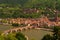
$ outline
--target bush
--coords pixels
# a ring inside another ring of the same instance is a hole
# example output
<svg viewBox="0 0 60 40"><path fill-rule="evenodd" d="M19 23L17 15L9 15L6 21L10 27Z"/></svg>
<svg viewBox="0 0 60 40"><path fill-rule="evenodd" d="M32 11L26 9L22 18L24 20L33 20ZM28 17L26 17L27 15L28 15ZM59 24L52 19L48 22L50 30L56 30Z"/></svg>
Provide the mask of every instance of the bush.
<svg viewBox="0 0 60 40"><path fill-rule="evenodd" d="M17 23L12 23L12 26L17 27L20 25Z"/></svg>
<svg viewBox="0 0 60 40"><path fill-rule="evenodd" d="M19 40L27 40L23 34L19 32L17 33L16 34L16 38Z"/></svg>

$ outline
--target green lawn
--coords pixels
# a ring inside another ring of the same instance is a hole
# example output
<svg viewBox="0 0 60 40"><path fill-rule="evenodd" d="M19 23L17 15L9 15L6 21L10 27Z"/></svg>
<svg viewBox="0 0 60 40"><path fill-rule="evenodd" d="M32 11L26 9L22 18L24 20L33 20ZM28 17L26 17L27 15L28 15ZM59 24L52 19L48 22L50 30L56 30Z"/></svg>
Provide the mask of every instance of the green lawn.
<svg viewBox="0 0 60 40"><path fill-rule="evenodd" d="M0 32L3 31L8 30L14 28L12 26L8 25L0 25Z"/></svg>
<svg viewBox="0 0 60 40"><path fill-rule="evenodd" d="M34 29L30 29L32 30L28 30L22 31L22 33L28 36L29 40L41 40L43 36L47 34L51 34L51 32L47 31L40 30Z"/></svg>

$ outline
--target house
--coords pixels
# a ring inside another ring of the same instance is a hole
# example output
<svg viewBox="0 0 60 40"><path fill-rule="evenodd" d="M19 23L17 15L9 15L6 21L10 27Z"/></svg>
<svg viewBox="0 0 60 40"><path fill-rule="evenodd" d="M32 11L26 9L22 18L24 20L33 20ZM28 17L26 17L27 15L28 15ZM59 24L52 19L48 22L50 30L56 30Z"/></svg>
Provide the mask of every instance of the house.
<svg viewBox="0 0 60 40"><path fill-rule="evenodd" d="M29 8L25 8L27 9L23 9L23 12L26 13L39 13L39 10L35 8L36 9Z"/></svg>

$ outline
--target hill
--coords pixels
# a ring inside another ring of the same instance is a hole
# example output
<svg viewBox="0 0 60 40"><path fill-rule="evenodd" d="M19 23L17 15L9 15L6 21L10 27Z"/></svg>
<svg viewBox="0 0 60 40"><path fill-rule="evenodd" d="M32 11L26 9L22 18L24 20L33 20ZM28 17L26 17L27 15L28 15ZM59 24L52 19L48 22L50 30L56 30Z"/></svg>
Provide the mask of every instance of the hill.
<svg viewBox="0 0 60 40"><path fill-rule="evenodd" d="M43 7L54 7L56 5L56 6L60 6L60 0L53 0L53 1L52 0L0 0L0 4L11 4L11 5L15 5L18 4L21 5L22 7L40 7L40 8L43 6ZM56 4L57 4L57 5Z"/></svg>
<svg viewBox="0 0 60 40"><path fill-rule="evenodd" d="M12 18L13 17L13 18L17 18L17 17L23 17L23 18L38 18L38 17L41 17L42 14L44 14L45 16L52 17L54 18L55 17L54 10L59 12L58 13L60 13L60 0L54 0L52 1L52 0L0 0L0 18ZM57 15L60 17L60 14ZM39 11L39 12L38 11ZM38 13L37 12L38 12Z"/></svg>

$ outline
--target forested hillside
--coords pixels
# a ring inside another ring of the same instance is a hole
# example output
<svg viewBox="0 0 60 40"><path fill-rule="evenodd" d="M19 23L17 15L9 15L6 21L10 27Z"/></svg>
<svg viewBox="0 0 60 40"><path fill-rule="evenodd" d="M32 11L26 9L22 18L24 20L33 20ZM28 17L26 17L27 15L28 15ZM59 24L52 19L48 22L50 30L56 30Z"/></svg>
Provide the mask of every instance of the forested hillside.
<svg viewBox="0 0 60 40"><path fill-rule="evenodd" d="M41 15L43 15L43 14L46 16L48 15L48 17L55 17L54 10L56 11L56 10L59 11L58 13L59 15L58 16L60 17L60 14L59 13L60 13L60 0L0 0L0 18L17 18L17 17L23 17L23 18L38 18L41 17ZM49 14L49 15L48 15Z"/></svg>
<svg viewBox="0 0 60 40"><path fill-rule="evenodd" d="M47 7L54 8L54 6L59 7L60 7L60 0L0 0L1 5L2 4L6 4L17 5L18 4L23 7Z"/></svg>

